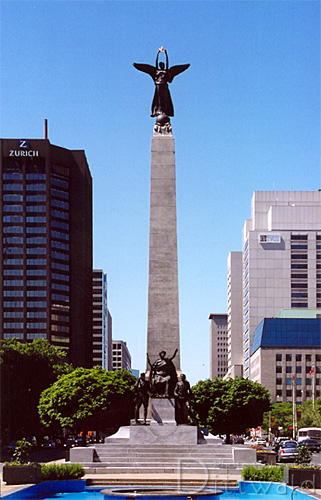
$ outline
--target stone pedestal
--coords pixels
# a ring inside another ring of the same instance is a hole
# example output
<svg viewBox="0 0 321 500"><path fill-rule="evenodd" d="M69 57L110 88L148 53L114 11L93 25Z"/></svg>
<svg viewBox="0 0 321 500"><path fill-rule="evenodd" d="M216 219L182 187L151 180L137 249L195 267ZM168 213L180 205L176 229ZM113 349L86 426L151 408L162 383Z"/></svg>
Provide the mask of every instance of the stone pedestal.
<svg viewBox="0 0 321 500"><path fill-rule="evenodd" d="M130 435L129 440L130 444L169 444L173 445L184 444L197 444L198 440L198 430L197 426L181 425L177 426L175 419L175 400L166 398L151 398L151 416L150 425L130 425Z"/></svg>
<svg viewBox="0 0 321 500"><path fill-rule="evenodd" d="M174 425L176 428L175 413L175 399L159 398L151 398L151 420L150 425L152 426L156 425L160 426L167 425Z"/></svg>

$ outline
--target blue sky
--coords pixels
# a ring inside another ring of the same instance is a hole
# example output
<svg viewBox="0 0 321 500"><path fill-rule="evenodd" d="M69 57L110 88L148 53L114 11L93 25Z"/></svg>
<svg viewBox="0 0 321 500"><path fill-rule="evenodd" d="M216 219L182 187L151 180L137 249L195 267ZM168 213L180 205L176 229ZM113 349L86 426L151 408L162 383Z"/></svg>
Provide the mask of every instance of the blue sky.
<svg viewBox="0 0 321 500"><path fill-rule="evenodd" d="M1 0L1 138L43 138L43 118L49 120L49 139L53 144L72 149L84 149L92 172L94 188L94 266L107 272L109 285L109 306L113 319L113 338L126 340L132 355L133 368L145 369L147 317L149 194L150 148L154 120L149 117L153 90L153 80L131 67L133 62L154 63L158 47L163 46L167 49L171 65L188 63L192 66L170 84L175 113L172 123L176 146L178 240L181 346L182 369L192 383L209 376L209 314L227 312L227 258L230 251L241 250L243 221L250 216L250 201L254 190L316 190L320 187L320 3L316 1L91 1Z"/></svg>

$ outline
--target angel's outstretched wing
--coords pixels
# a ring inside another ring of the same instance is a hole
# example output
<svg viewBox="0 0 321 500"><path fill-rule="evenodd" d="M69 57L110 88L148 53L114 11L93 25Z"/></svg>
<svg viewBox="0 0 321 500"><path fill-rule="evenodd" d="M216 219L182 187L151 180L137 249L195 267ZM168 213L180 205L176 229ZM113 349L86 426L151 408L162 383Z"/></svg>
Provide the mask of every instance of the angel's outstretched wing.
<svg viewBox="0 0 321 500"><path fill-rule="evenodd" d="M184 64L182 65L175 65L168 69L167 74L167 79L168 83L171 83L175 76L176 76L189 68L190 64Z"/></svg>
<svg viewBox="0 0 321 500"><path fill-rule="evenodd" d="M153 79L154 80L156 72L156 68L155 67L148 64L137 63L133 63L133 66L138 70L146 73L150 75Z"/></svg>

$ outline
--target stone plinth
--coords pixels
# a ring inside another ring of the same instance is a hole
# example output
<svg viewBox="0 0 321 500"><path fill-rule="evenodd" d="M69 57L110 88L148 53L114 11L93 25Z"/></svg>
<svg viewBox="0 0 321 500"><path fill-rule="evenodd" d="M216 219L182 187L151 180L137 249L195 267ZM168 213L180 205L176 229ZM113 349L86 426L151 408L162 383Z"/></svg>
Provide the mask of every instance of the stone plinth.
<svg viewBox="0 0 321 500"><path fill-rule="evenodd" d="M173 425L176 429L175 412L175 399L159 398L151 398L151 420L150 425L152 426L156 425L160 426L165 425Z"/></svg>
<svg viewBox="0 0 321 500"><path fill-rule="evenodd" d="M198 431L197 426L182 425L177 426L175 419L175 400L167 398L151 398L151 416L150 425L136 425L130 426L130 444L151 444L155 443L176 445L181 444L197 444L198 440Z"/></svg>

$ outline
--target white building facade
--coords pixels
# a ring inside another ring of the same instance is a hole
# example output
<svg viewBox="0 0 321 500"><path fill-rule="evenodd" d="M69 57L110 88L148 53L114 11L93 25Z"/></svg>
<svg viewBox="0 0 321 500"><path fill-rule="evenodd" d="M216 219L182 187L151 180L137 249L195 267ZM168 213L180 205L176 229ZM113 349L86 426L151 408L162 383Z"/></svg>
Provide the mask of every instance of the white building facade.
<svg viewBox="0 0 321 500"><path fill-rule="evenodd" d="M242 347L244 376L252 379L250 356L255 330L263 319L275 317L281 309L315 309L321 307L321 191L304 192L280 191L263 192L255 191L252 200L252 218L245 222L243 233L243 288L242 292L243 306L243 313L239 320L243 325L243 332Z"/></svg>

